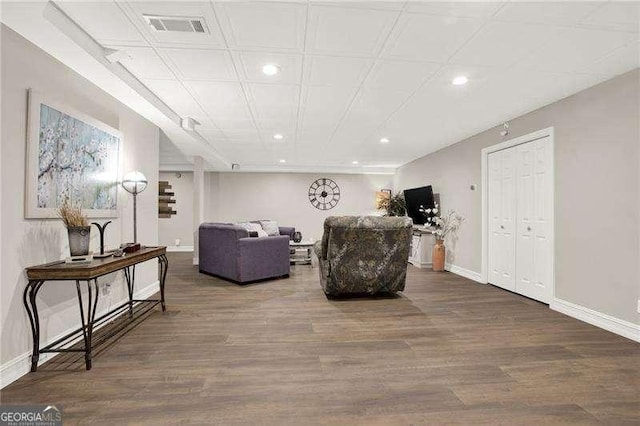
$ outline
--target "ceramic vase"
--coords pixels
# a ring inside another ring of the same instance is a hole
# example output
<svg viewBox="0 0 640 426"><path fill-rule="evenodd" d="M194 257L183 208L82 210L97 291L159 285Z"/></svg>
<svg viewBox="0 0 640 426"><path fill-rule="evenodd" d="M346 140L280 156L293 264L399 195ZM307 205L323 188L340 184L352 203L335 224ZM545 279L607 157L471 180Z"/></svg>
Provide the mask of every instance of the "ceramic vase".
<svg viewBox="0 0 640 426"><path fill-rule="evenodd" d="M86 256L89 252L90 234L91 226L79 226L77 227L67 227L68 232L69 246L71 256Z"/></svg>
<svg viewBox="0 0 640 426"><path fill-rule="evenodd" d="M446 249L444 245L444 240L437 239L433 247L432 256L432 267L433 271L441 272L445 270L445 257Z"/></svg>

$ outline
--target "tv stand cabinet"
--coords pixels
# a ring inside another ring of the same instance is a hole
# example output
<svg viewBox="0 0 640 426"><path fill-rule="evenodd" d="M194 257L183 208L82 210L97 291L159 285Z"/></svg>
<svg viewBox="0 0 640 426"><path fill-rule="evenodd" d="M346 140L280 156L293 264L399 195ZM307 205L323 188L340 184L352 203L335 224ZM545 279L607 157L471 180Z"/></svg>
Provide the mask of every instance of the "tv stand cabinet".
<svg viewBox="0 0 640 426"><path fill-rule="evenodd" d="M412 236L410 253L408 262L417 268L432 268L432 252L435 239L431 231L422 227L418 227L414 226Z"/></svg>

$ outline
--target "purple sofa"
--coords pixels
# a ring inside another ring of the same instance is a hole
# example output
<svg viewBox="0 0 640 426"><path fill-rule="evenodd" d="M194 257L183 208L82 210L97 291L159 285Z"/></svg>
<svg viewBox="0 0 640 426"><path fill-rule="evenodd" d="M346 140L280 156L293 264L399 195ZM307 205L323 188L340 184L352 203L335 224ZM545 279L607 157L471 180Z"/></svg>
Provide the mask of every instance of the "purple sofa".
<svg viewBox="0 0 640 426"><path fill-rule="evenodd" d="M218 223L202 223L199 228L199 268L200 272L223 278L238 283L245 283L279 277L288 277L290 272L289 240L291 240L296 228L284 227L279 227L280 235L265 237L249 237L249 233L246 229L232 224Z"/></svg>

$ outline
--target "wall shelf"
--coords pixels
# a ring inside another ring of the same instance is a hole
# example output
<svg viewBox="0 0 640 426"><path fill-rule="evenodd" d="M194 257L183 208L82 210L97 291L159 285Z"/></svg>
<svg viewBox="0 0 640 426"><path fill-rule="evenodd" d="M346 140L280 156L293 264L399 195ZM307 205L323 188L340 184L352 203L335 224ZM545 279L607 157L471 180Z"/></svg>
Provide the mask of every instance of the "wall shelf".
<svg viewBox="0 0 640 426"><path fill-rule="evenodd" d="M174 199L175 193L167 191L172 188L168 181L159 181L158 206L158 218L170 218L178 212L169 205L171 204L175 204L176 200Z"/></svg>

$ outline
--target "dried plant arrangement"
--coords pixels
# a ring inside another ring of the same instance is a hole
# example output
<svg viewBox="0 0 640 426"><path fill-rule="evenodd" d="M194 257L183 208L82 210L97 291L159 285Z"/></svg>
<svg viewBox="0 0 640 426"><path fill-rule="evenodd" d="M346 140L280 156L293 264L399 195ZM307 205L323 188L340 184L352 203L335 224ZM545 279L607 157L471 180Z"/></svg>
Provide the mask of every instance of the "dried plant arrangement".
<svg viewBox="0 0 640 426"><path fill-rule="evenodd" d="M85 227L89 226L88 221L86 216L82 214L82 209L78 206L72 206L66 198L63 203L57 210L57 214L62 220L67 228L72 227Z"/></svg>

